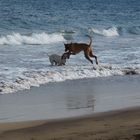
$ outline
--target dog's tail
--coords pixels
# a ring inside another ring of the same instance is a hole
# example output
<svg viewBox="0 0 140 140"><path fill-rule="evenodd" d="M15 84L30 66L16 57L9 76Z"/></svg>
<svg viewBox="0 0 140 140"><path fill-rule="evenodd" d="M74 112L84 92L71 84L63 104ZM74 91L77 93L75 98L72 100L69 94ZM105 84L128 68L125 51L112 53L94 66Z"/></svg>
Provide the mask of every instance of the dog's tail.
<svg viewBox="0 0 140 140"><path fill-rule="evenodd" d="M92 37L90 35L86 35L88 38L89 36L90 41L89 46L91 46L92 42Z"/></svg>

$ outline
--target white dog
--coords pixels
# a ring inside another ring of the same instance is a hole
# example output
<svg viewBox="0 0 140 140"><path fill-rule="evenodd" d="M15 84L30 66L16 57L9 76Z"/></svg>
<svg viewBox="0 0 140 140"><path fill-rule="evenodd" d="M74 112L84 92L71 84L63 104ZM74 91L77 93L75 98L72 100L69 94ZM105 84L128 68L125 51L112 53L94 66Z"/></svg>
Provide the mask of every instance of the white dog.
<svg viewBox="0 0 140 140"><path fill-rule="evenodd" d="M69 59L70 54L69 53L65 53L61 56L56 54L49 55L48 54L51 65L55 65L60 66L65 65L66 61L66 59Z"/></svg>

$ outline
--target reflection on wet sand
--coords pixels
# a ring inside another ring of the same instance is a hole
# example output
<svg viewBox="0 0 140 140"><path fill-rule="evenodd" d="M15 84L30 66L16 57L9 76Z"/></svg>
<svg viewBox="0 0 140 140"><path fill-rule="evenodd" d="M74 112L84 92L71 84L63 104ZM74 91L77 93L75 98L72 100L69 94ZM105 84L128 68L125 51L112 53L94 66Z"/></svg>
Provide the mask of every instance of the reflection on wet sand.
<svg viewBox="0 0 140 140"><path fill-rule="evenodd" d="M81 109L86 108L94 110L94 105L95 99L93 95L88 95L84 94L83 96L77 95L78 96L74 95L73 96L71 95L67 96L67 104L66 105L68 110Z"/></svg>

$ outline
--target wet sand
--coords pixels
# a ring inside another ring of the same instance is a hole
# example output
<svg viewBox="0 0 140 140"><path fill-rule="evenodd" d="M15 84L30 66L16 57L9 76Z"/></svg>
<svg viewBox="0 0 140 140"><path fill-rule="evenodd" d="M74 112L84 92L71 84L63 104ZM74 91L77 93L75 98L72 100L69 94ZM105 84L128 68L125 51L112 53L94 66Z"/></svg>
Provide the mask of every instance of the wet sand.
<svg viewBox="0 0 140 140"><path fill-rule="evenodd" d="M140 85L139 87L140 80L140 76L118 76L99 78L87 79L73 80L69 80L64 82L56 83L50 83L46 85L43 85L39 87L34 87L29 90L25 90L17 92L18 93L0 95L0 122L9 122L41 120L60 119L70 118L75 117L87 115L101 112L105 112L131 107L140 106Z"/></svg>
<svg viewBox="0 0 140 140"><path fill-rule="evenodd" d="M140 76L116 76L104 78L90 79L67 81L60 83L52 83L39 87L35 87L30 90L21 91L13 94L0 95L0 140L140 140L140 85L139 87L140 80Z"/></svg>
<svg viewBox="0 0 140 140"><path fill-rule="evenodd" d="M1 123L0 126L0 140L140 140L140 107L135 107L137 108L133 108L125 109L117 111L113 111L106 113L100 113L84 117L79 118L67 119L51 121L31 121L27 122L7 123Z"/></svg>

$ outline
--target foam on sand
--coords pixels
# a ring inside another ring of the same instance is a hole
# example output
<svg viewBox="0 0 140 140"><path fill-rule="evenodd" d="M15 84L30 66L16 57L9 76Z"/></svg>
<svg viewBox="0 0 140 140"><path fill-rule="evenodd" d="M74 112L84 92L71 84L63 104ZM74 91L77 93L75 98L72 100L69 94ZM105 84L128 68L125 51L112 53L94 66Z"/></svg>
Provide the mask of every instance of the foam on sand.
<svg viewBox="0 0 140 140"><path fill-rule="evenodd" d="M6 93L10 93L21 90L25 89L29 89L33 86L40 86L41 84L45 84L51 82L59 82L67 80L71 80L78 79L87 78L102 77L118 75L129 75L140 74L140 69L136 68L121 68L113 66L107 65L96 66L93 68L94 67L90 65L86 66L76 65L74 66L65 66L61 67L53 66L49 66L45 69L41 69L37 70L33 69L27 70L26 69L20 70L20 73L18 72L17 76L12 79L10 79L6 81L2 81L0 84L0 93L2 94Z"/></svg>

